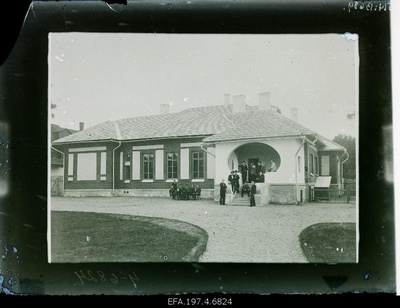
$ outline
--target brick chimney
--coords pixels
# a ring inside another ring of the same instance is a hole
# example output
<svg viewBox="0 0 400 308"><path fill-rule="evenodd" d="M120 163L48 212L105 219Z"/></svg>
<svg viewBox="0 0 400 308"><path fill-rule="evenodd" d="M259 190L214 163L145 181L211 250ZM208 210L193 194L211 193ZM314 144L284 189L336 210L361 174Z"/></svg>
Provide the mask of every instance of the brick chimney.
<svg viewBox="0 0 400 308"><path fill-rule="evenodd" d="M269 92L261 92L263 93L259 93L259 110L267 110L271 109L270 101L271 93Z"/></svg>
<svg viewBox="0 0 400 308"><path fill-rule="evenodd" d="M244 95L236 95L232 97L233 99L233 113L243 112L246 111L246 96Z"/></svg>
<svg viewBox="0 0 400 308"><path fill-rule="evenodd" d="M169 104L161 104L160 107L160 114L168 114L169 112Z"/></svg>
<svg viewBox="0 0 400 308"><path fill-rule="evenodd" d="M224 105L227 106L231 104L231 94L227 93L228 94L224 94Z"/></svg>
<svg viewBox="0 0 400 308"><path fill-rule="evenodd" d="M79 131L83 131L84 129L84 122L79 122Z"/></svg>
<svg viewBox="0 0 400 308"><path fill-rule="evenodd" d="M291 119L296 122L298 121L298 108L291 108Z"/></svg>

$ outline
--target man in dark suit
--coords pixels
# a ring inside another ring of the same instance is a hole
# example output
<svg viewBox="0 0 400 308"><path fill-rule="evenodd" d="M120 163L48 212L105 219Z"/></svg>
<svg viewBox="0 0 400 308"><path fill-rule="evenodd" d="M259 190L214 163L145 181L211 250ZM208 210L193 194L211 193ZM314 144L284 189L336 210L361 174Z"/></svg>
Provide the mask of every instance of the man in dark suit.
<svg viewBox="0 0 400 308"><path fill-rule="evenodd" d="M250 191L250 207L257 205L255 203L255 198L256 190L257 186L255 185L254 181L252 181Z"/></svg>
<svg viewBox="0 0 400 308"><path fill-rule="evenodd" d="M262 171L262 167L260 161L258 161L256 167L256 176L260 174L259 173Z"/></svg>
<svg viewBox="0 0 400 308"><path fill-rule="evenodd" d="M242 178L242 184L246 183L247 181L247 176L248 168L245 161L242 161L242 165L240 167L241 169L240 170Z"/></svg>
<svg viewBox="0 0 400 308"><path fill-rule="evenodd" d="M256 175L256 167L254 163L251 163L250 166L250 171L249 180L250 182L255 181Z"/></svg>
<svg viewBox="0 0 400 308"><path fill-rule="evenodd" d="M241 193L241 197L243 197L245 193L246 194L247 194L249 198L250 196L250 188L248 184L246 183L245 182L242 186Z"/></svg>
<svg viewBox="0 0 400 308"><path fill-rule="evenodd" d="M191 196L195 201L197 199L195 193L195 189L194 184L192 184L188 191L188 200Z"/></svg>
<svg viewBox="0 0 400 308"><path fill-rule="evenodd" d="M220 184L220 205L225 205L225 201L227 185L225 183L223 178Z"/></svg>
<svg viewBox="0 0 400 308"><path fill-rule="evenodd" d="M176 191L173 184L172 186L171 184L171 187L169 191L169 194L172 199L176 199Z"/></svg>
<svg viewBox="0 0 400 308"><path fill-rule="evenodd" d="M239 175L237 174L237 170L234 170L233 180L234 186L234 193L239 192Z"/></svg>
<svg viewBox="0 0 400 308"><path fill-rule="evenodd" d="M176 191L177 191L177 187L178 189L176 181L174 178L172 185L173 189Z"/></svg>
<svg viewBox="0 0 400 308"><path fill-rule="evenodd" d="M182 184L180 184L179 188L178 188L176 196L178 200L183 200L183 198L184 188Z"/></svg>
<svg viewBox="0 0 400 308"><path fill-rule="evenodd" d="M265 178L263 173L260 171L258 175L257 174L256 182L263 183L265 182Z"/></svg>
<svg viewBox="0 0 400 308"><path fill-rule="evenodd" d="M170 197L171 195L172 199L176 199L178 189L177 184L175 180L173 180L173 182L171 186L171 188L169 192L170 192Z"/></svg>
<svg viewBox="0 0 400 308"><path fill-rule="evenodd" d="M189 199L190 189L189 184L185 184L187 185L184 187L184 200L188 200Z"/></svg>
<svg viewBox="0 0 400 308"><path fill-rule="evenodd" d="M234 171L233 169L228 177L228 184L230 184L232 189L232 193L234 193Z"/></svg>

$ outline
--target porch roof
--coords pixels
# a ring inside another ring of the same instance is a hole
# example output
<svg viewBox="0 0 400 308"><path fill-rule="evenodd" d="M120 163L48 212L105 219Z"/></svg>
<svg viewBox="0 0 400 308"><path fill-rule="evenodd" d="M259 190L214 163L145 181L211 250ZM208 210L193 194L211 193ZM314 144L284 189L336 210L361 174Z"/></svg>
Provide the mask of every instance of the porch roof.
<svg viewBox="0 0 400 308"><path fill-rule="evenodd" d="M264 138L287 137L309 135L316 135L316 133L309 129L273 110L260 111L257 108L246 112L232 114L230 118L234 125L228 129L208 137L203 140L207 143L212 143L226 141L242 140Z"/></svg>
<svg viewBox="0 0 400 308"><path fill-rule="evenodd" d="M323 142L325 146L320 149L323 151L342 151L344 152L346 150L345 147L342 146L322 136L318 135L318 136Z"/></svg>

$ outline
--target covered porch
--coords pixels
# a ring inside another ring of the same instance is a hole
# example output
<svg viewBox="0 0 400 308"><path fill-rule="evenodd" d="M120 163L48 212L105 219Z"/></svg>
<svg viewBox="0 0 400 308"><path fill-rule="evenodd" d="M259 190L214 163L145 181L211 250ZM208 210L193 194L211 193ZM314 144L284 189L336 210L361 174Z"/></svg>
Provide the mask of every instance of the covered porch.
<svg viewBox="0 0 400 308"><path fill-rule="evenodd" d="M230 142L221 142L216 144L216 155L215 200L219 201L219 185L223 178L227 184L229 175L232 170L237 170L240 176L241 170L241 165L247 165L247 172L246 181L248 184L252 180L252 169L251 164L255 164L259 163L258 170L262 170L264 177L264 182L256 182L258 198L258 205L266 205L270 203L289 204L296 204L300 198L306 194L306 188L304 166L304 141L300 138L269 138L271 139L250 140ZM233 198L232 192L229 186L226 199L227 203L231 202ZM274 164L276 168L271 168ZM239 183L242 184L242 178Z"/></svg>

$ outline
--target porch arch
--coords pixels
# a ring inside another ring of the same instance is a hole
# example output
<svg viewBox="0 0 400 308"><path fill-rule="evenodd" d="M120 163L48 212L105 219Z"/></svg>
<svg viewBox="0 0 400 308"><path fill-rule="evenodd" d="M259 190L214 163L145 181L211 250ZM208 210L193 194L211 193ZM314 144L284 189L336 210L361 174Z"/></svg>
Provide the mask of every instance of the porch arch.
<svg viewBox="0 0 400 308"><path fill-rule="evenodd" d="M258 161L265 164L263 169L267 172L271 169L272 159L276 166L276 171L278 170L281 164L281 157L278 152L271 146L265 143L259 142L249 142L241 145L237 147L228 155L228 159L227 163L230 170L239 170L239 166L244 160L249 167L251 161Z"/></svg>

